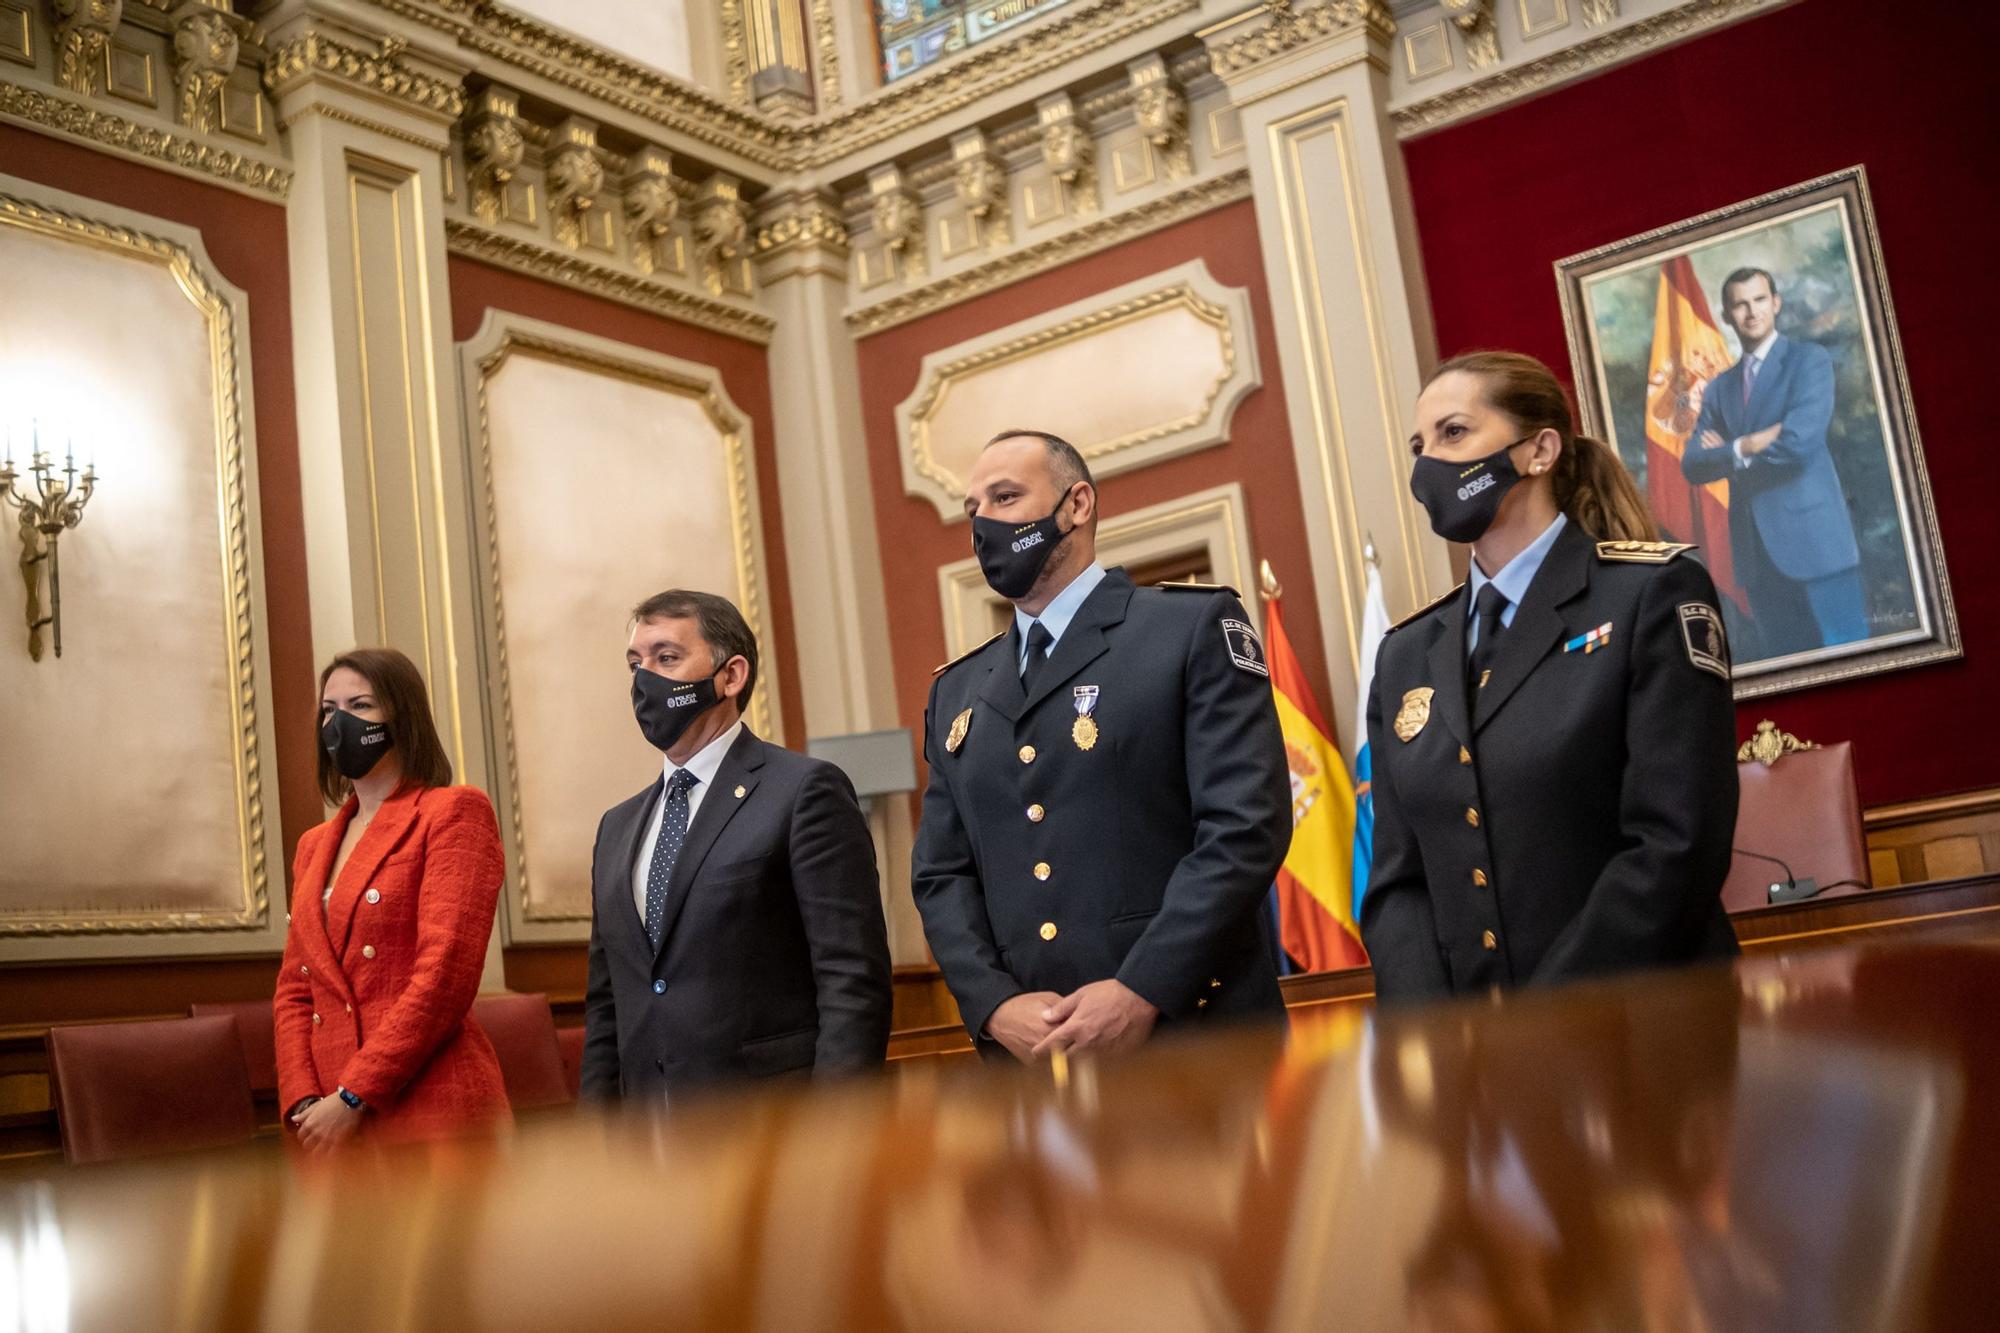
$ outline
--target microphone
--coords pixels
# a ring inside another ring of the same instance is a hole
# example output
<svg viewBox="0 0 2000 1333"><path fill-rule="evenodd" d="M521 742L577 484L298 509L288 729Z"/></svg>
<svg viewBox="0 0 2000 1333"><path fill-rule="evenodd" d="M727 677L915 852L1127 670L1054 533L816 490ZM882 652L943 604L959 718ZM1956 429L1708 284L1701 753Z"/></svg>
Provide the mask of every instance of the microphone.
<svg viewBox="0 0 2000 1333"><path fill-rule="evenodd" d="M1797 878L1787 863L1776 857L1733 846L1732 853L1777 865L1785 874L1784 883L1771 882L1768 889L1768 901L1773 905L1807 900L1817 896L1821 890L1817 880L1811 877Z"/></svg>

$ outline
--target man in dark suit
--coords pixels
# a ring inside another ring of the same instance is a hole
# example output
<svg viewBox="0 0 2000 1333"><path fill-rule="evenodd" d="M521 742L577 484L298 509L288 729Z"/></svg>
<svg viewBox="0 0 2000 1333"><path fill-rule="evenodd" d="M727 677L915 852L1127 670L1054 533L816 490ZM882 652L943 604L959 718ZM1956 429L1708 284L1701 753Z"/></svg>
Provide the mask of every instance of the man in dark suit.
<svg viewBox="0 0 2000 1333"><path fill-rule="evenodd" d="M593 853L593 909L581 1083L586 1099L653 1098L740 1078L800 1072L844 1072L878 1068L885 1058L891 1015L890 967L872 840L851 785L838 768L759 740L740 720L757 678L758 646L732 603L710 594L673 589L637 607L627 653L639 726L665 757L662 779L604 814Z"/></svg>
<svg viewBox="0 0 2000 1333"><path fill-rule="evenodd" d="M938 671L926 710L927 785L913 861L913 885L931 949L983 1054L1029 1060L1059 1051L1116 1053L1144 1042L1158 1023L1283 1014L1273 961L1258 926L1258 910L1288 849L1292 826L1287 765L1262 648L1236 595L1226 588L1136 588L1128 576L1095 563L1096 491L1082 457L1060 438L1012 430L991 441L973 466L965 506L987 582L1016 608L1011 629Z"/></svg>
<svg viewBox="0 0 2000 1333"><path fill-rule="evenodd" d="M1868 630L1856 539L1841 484L1826 442L1834 405L1834 372L1829 352L1816 343L1785 338L1776 331L1782 302L1767 271L1745 267L1729 274L1721 291L1722 314L1741 339L1742 357L1708 384L1690 447L1682 455L1682 474L1693 483L1729 481L1731 562L1749 600L1757 657L1772 657L1867 638Z"/></svg>

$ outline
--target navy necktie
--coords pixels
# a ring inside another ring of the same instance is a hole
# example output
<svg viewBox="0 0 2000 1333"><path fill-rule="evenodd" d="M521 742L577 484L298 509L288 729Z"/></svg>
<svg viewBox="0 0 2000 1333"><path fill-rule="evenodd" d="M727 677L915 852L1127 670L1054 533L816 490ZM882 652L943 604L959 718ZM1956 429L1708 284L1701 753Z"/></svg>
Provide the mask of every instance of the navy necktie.
<svg viewBox="0 0 2000 1333"><path fill-rule="evenodd" d="M1498 650L1500 638L1504 629L1501 616L1508 603L1506 596L1490 581L1481 588L1475 602L1478 631L1469 666L1470 681L1475 693L1483 683L1483 677L1490 668Z"/></svg>
<svg viewBox="0 0 2000 1333"><path fill-rule="evenodd" d="M686 770L676 770L667 786L658 835L650 862L646 886L645 929L653 949L657 952L661 943L668 889L676 862L685 840L689 824L690 801L689 793L699 780Z"/></svg>
<svg viewBox="0 0 2000 1333"><path fill-rule="evenodd" d="M1036 680L1047 659L1047 650L1054 638L1045 625L1037 620L1032 622L1026 642L1026 658L1022 674L1022 686L1024 695L1031 694Z"/></svg>

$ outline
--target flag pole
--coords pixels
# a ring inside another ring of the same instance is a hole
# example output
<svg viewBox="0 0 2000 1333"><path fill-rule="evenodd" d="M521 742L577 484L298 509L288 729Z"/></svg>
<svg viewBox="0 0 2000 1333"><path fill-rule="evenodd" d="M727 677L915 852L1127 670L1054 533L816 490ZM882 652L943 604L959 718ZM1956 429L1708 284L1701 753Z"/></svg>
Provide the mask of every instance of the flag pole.
<svg viewBox="0 0 2000 1333"><path fill-rule="evenodd" d="M1276 578L1274 571L1268 559L1260 559L1259 567L1260 583L1260 595L1263 601L1270 602L1278 600L1282 594L1282 589Z"/></svg>

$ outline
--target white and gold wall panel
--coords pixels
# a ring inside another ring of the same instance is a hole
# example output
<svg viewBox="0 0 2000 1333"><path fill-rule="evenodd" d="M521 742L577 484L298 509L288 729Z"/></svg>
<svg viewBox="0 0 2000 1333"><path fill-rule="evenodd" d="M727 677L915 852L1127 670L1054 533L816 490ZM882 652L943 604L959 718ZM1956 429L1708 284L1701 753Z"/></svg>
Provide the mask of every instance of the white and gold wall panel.
<svg viewBox="0 0 2000 1333"><path fill-rule="evenodd" d="M271 949L280 937L271 899L284 885L272 778L275 760L262 619L246 298L208 262L198 231L0 175L0 273L6 273L6 318L0 321L0 409L16 468L25 470L36 422L44 449L59 455L73 440L79 465L93 458L100 481L77 526L60 537L63 654L30 658L15 512L0 514L0 545L8 575L0 590L0 960Z"/></svg>
<svg viewBox="0 0 2000 1333"><path fill-rule="evenodd" d="M972 462L992 435L1009 426L1049 430L1074 443L1100 478L1225 442L1235 407L1261 384L1248 290L1221 286L1198 259L925 356L915 390L897 409L900 459L907 493L929 500L945 521L962 521L965 484Z"/></svg>
<svg viewBox="0 0 2000 1333"><path fill-rule="evenodd" d="M631 608L652 593L679 586L726 595L743 611L764 650L747 723L765 738L783 741L750 423L711 368L495 310L460 352L473 447L471 460L493 791L509 846L508 930L512 941L582 939L588 931L592 845L600 815L659 776L660 758L636 729L624 654Z"/></svg>
<svg viewBox="0 0 2000 1333"><path fill-rule="evenodd" d="M1261 602L1254 592L1257 582L1242 486L1233 482L1159 504L1102 518L1097 535L1097 560L1108 568L1154 564L1185 559L1201 563L1211 572L1213 581L1239 590L1250 616L1261 625ZM939 568L939 588L944 617L947 661L974 648L1008 624L1012 606L989 588L975 558L970 557Z"/></svg>

